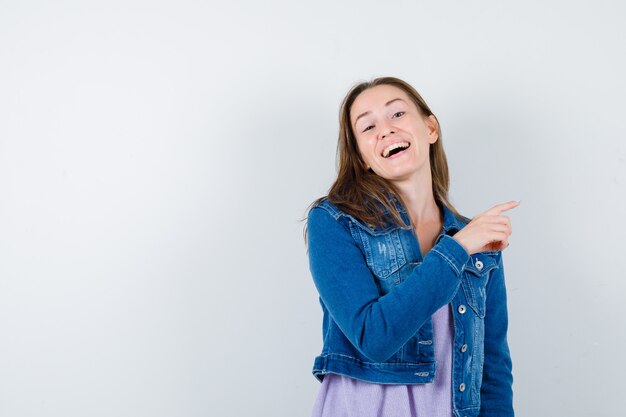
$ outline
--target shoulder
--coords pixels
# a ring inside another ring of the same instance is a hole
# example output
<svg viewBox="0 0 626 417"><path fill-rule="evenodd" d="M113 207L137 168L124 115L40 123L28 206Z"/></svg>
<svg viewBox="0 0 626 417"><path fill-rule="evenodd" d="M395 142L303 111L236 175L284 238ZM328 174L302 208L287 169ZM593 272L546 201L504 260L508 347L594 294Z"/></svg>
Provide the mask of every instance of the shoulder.
<svg viewBox="0 0 626 417"><path fill-rule="evenodd" d="M316 209L322 210L326 212L332 216L336 220L343 215L345 215L335 204L331 203L329 199L325 196L317 200L311 207L308 214L309 218L313 212L314 213Z"/></svg>
<svg viewBox="0 0 626 417"><path fill-rule="evenodd" d="M359 219L344 211L326 197L322 197L314 202L307 214L307 226L310 231L317 229L322 229L327 233L342 231L352 234L358 230L362 230L371 233L377 230L372 226L368 225Z"/></svg>
<svg viewBox="0 0 626 417"><path fill-rule="evenodd" d="M326 239L349 231L349 226L343 217L344 213L335 205L329 201L327 197L322 197L314 202L309 209L306 216L306 227L308 236L314 241L318 238Z"/></svg>

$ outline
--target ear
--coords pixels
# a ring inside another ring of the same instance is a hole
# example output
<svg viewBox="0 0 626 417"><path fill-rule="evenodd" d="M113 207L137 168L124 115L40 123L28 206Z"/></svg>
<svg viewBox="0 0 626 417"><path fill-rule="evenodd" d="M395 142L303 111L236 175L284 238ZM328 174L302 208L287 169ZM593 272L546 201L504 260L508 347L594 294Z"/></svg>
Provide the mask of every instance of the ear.
<svg viewBox="0 0 626 417"><path fill-rule="evenodd" d="M438 130L439 125L437 120L435 116L431 115L427 117L425 121L428 129L429 143L433 144L437 141L439 137Z"/></svg>

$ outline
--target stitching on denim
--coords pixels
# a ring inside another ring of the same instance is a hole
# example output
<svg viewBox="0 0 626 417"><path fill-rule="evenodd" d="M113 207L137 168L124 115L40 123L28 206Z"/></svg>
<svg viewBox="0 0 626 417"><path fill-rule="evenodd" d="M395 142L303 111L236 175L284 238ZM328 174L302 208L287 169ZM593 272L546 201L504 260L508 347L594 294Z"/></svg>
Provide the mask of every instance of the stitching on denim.
<svg viewBox="0 0 626 417"><path fill-rule="evenodd" d="M369 240L366 236L363 236L363 231L359 228L354 226L350 221L349 226L351 233L356 233L362 245L363 249L363 254L365 258L368 268L374 272L373 263L373 256L372 251Z"/></svg>
<svg viewBox="0 0 626 417"><path fill-rule="evenodd" d="M430 250L433 251L437 253L454 269L457 274L457 275L461 273L460 272L459 270L450 259L442 253L436 249L435 250L434 248Z"/></svg>
<svg viewBox="0 0 626 417"><path fill-rule="evenodd" d="M473 378L472 379L472 386L473 390L469 393L474 403L480 399L480 389L482 374L482 370L484 362L484 342L481 347L479 344L480 339L484 340L484 321L480 318L476 318L474 322L474 329L473 354L471 356L471 366ZM480 372L478 373L474 372L476 366L479 366ZM482 339L480 334L482 329ZM480 354L476 354L477 349Z"/></svg>
<svg viewBox="0 0 626 417"><path fill-rule="evenodd" d="M329 202L325 201L322 201L322 202L314 207L312 208L319 208L327 211L336 221L343 213L333 206L331 206Z"/></svg>
<svg viewBox="0 0 626 417"><path fill-rule="evenodd" d="M497 264L493 264L489 261L489 266L483 267L483 270L479 270L473 265L470 267L465 268L465 270L470 271L474 274L481 278L485 276L491 271L498 268Z"/></svg>
<svg viewBox="0 0 626 417"><path fill-rule="evenodd" d="M412 230L412 226L408 226L405 228L403 228L398 225L389 225L381 230L373 230L362 222L353 216L342 211L337 207L327 200L325 200L312 208L321 208L327 211L336 220L342 217L347 218L351 222L358 226L359 228L373 236L380 236L386 234L391 231L398 230Z"/></svg>
<svg viewBox="0 0 626 417"><path fill-rule="evenodd" d="M454 409L461 412L461 414L465 412L479 411L480 410L480 406L468 406L470 407L456 408Z"/></svg>
<svg viewBox="0 0 626 417"><path fill-rule="evenodd" d="M465 274L462 285L468 301L473 309L477 310L478 316L482 315L484 319L486 312L487 286L488 286L492 273L500 267L494 266L488 270L489 273L484 274L480 273L478 277L472 276L469 274ZM484 284L480 284L484 289L484 296L480 298L480 289L476 290L475 291L473 283L477 280L485 280ZM471 269L466 269L471 272Z"/></svg>
<svg viewBox="0 0 626 417"><path fill-rule="evenodd" d="M350 359L355 362L368 365L387 366L396 366L400 365L405 366L431 366L433 363L425 363L403 362L370 362L348 355L337 353L328 353L327 356L337 356Z"/></svg>
<svg viewBox="0 0 626 417"><path fill-rule="evenodd" d="M476 359L477 339L478 329L475 322L476 318L474 318L474 322L472 324L473 329L472 336L472 349L469 360L470 376L470 385L469 383L470 390L469 394L472 401L474 400L475 390L476 384L474 372L476 364Z"/></svg>
<svg viewBox="0 0 626 417"><path fill-rule="evenodd" d="M396 231L402 229L400 226L396 225L386 227L380 230L373 229L364 224L360 221L350 215L344 214L361 229L365 232L372 236L379 237L387 234L390 232ZM408 228L403 230L409 230Z"/></svg>
<svg viewBox="0 0 626 417"><path fill-rule="evenodd" d="M477 302L476 295L474 291L473 286L471 283L466 281L465 283L471 296L471 300L467 300L475 304L477 304ZM470 277L466 277L466 280L472 279Z"/></svg>
<svg viewBox="0 0 626 417"><path fill-rule="evenodd" d="M485 309L484 305L481 309L481 305L479 297L477 297L471 282L467 282L475 278L466 276L462 285L466 294L466 298L472 309L472 310L476 310L476 315L480 318L480 314L485 315ZM468 297L468 292L471 297L472 298Z"/></svg>
<svg viewBox="0 0 626 417"><path fill-rule="evenodd" d="M353 222L349 222L350 231L353 233L353 238L362 244L363 248L363 253L368 267L377 278L382 281L388 281L394 277L399 278L397 272L407 263L406 259L407 257L398 232L394 230L386 234L375 236L370 235L360 227ZM381 240L390 255L385 257L388 262L382 266L378 265L375 260L376 256L374 255L375 247L372 247L372 243L380 245ZM389 267L384 270L384 265Z"/></svg>
<svg viewBox="0 0 626 417"><path fill-rule="evenodd" d="M418 344L427 345L432 345L433 343L433 341L431 340L427 340L423 341L418 341Z"/></svg>
<svg viewBox="0 0 626 417"><path fill-rule="evenodd" d="M391 235L391 240L394 247L396 258L396 265L399 269L407 263L407 256L405 252L405 249L402 243L402 238L399 231L394 231Z"/></svg>

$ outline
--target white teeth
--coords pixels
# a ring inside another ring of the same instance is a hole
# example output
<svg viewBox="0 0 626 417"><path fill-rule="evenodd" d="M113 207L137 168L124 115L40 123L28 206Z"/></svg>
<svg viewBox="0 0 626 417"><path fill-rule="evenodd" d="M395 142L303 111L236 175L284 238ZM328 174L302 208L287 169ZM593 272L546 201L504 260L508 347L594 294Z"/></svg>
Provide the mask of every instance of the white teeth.
<svg viewBox="0 0 626 417"><path fill-rule="evenodd" d="M405 142L399 142L401 143L396 143L391 145L384 149L382 155L385 159L386 158L388 157L390 152L393 150L397 148L407 148L409 147L409 143Z"/></svg>

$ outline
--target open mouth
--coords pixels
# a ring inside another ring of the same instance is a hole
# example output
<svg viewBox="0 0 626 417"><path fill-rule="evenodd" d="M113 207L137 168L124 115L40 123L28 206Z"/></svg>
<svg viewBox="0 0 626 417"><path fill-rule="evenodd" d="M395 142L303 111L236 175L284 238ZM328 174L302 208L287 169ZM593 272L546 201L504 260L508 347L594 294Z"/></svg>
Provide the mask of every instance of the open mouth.
<svg viewBox="0 0 626 417"><path fill-rule="evenodd" d="M388 158L405 150L409 148L410 147L410 143L406 142L401 142L390 145L384 149L381 155L384 158Z"/></svg>

